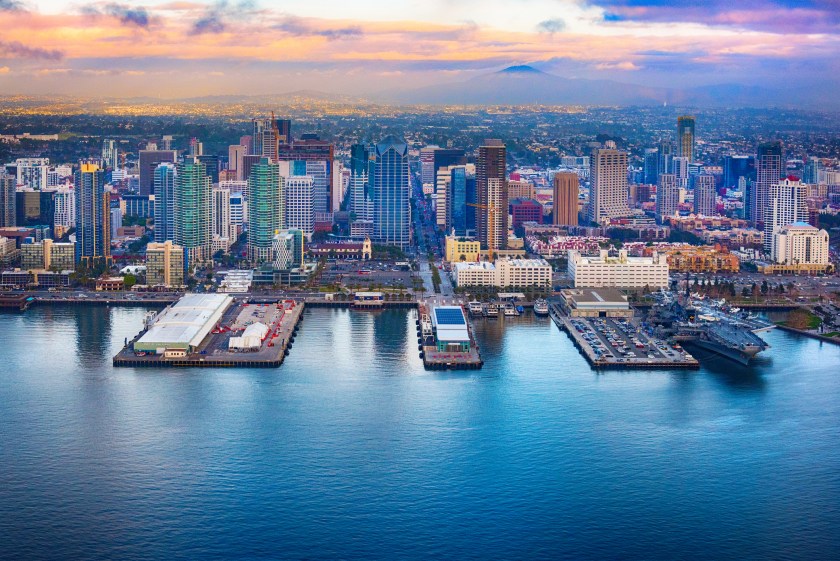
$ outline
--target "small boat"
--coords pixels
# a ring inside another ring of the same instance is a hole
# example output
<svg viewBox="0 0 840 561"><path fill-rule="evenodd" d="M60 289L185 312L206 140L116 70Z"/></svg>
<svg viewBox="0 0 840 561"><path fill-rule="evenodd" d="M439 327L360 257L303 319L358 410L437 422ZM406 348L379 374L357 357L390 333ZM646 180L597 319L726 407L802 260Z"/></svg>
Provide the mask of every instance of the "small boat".
<svg viewBox="0 0 840 561"><path fill-rule="evenodd" d="M504 305L504 315L507 316L518 316L519 314L516 309L514 305L509 302Z"/></svg>
<svg viewBox="0 0 840 561"><path fill-rule="evenodd" d="M495 302L492 302L487 305L485 312L484 312L486 317L499 317L499 308L500 310L499 304Z"/></svg>
<svg viewBox="0 0 840 561"><path fill-rule="evenodd" d="M544 299L540 298L535 301L534 306L534 311L535 315L541 316L545 316L549 314L549 309L548 302Z"/></svg>
<svg viewBox="0 0 840 561"><path fill-rule="evenodd" d="M475 301L469 301L469 313L472 315L478 315L482 313L483 309L481 302Z"/></svg>

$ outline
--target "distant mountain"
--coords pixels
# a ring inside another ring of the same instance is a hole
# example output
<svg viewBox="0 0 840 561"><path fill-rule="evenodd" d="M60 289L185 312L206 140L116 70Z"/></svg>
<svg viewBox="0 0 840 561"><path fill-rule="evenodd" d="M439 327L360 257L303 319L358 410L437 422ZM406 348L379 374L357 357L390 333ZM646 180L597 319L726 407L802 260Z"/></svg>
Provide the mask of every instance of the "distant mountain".
<svg viewBox="0 0 840 561"><path fill-rule="evenodd" d="M671 104L722 107L809 106L828 108L840 108L839 98L831 92L802 87L776 89L734 84L724 84L685 89L648 86L605 80L574 78L554 75L526 65L517 65L494 72L474 77L466 81L393 92L386 96L388 101L403 103L420 103L458 105L474 105L501 104L614 105L618 106Z"/></svg>

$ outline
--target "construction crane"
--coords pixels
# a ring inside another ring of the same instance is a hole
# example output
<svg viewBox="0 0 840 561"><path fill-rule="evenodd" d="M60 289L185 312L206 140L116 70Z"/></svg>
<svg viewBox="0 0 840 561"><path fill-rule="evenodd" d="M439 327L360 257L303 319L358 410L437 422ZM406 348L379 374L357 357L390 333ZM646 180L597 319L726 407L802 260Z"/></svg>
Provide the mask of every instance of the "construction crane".
<svg viewBox="0 0 840 561"><path fill-rule="evenodd" d="M271 111L271 128L274 136L273 140L274 148L274 163L279 162L279 135L280 137L279 129L275 115L274 111Z"/></svg>
<svg viewBox="0 0 840 561"><path fill-rule="evenodd" d="M467 203L467 205L488 211L488 233L487 237L488 255L489 261L493 262L493 257L494 245L496 240L495 219L497 210L498 210L495 204L488 204Z"/></svg>

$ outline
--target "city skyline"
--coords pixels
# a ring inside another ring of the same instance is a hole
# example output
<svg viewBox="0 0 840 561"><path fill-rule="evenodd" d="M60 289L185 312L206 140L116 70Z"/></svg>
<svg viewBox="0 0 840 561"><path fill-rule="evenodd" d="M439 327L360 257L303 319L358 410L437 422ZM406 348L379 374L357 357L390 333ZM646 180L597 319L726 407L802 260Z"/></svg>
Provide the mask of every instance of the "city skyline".
<svg viewBox="0 0 840 561"><path fill-rule="evenodd" d="M6 0L0 2L0 24L5 32L0 44L0 88L11 94L183 98L191 96L265 94L304 90L405 101L426 99L421 88L442 84L457 84L517 65L530 65L547 74L569 79L615 81L649 87L687 89L726 84L783 92L756 96L756 103L798 101L783 94L822 84L819 91L829 92L836 87L839 14L833 1L756 0L733 7L720 1L697 5L653 0L521 0L519 10L504 2L408 2L398 10L380 10L373 1L351 3L290 1L278 10L262 2L120 3L97 2L71 5L49 1L29 2ZM597 89L600 85L584 83L582 89ZM729 87L728 96L744 94Z"/></svg>

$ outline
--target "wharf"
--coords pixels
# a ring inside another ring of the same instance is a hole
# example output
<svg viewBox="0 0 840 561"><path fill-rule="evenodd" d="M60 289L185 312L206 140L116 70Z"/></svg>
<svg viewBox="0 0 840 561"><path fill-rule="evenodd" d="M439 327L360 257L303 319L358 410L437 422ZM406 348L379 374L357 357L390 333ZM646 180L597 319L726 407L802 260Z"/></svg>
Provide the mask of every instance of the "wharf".
<svg viewBox="0 0 840 561"><path fill-rule="evenodd" d="M597 353L592 343L585 338L583 333L576 328L571 318L563 314L556 304L551 304L549 308L550 316L558 327L567 333L581 353L593 367L600 369L656 369L699 368L699 363L694 357L671 350L662 351L657 344L662 342L649 338L640 331L635 334L645 345L649 350L645 351L637 351L624 335L618 335L628 344L630 356L616 357L610 349L604 354ZM577 322L585 326L599 344L604 347L607 343L597 331L590 318L573 318ZM612 321L608 318L592 318L604 321ZM646 353L653 353L655 358L650 358Z"/></svg>
<svg viewBox="0 0 840 561"><path fill-rule="evenodd" d="M24 311L34 302L34 298L25 294L18 293L16 294L0 294L0 308L16 309L20 311Z"/></svg>
<svg viewBox="0 0 840 561"><path fill-rule="evenodd" d="M459 370L482 369L483 361L481 357L467 313L462 306L462 311L469 336L469 351L438 351L436 336L432 329L430 315L431 309L425 302L418 305L419 318L417 322L418 347L426 369L433 370Z"/></svg>
<svg viewBox="0 0 840 561"><path fill-rule="evenodd" d="M113 359L114 366L131 367L259 367L263 368L280 367L293 345L300 323L303 319L304 303L287 300L270 304L259 304L238 302L224 313L220 325L233 325L247 307L258 308L277 304L282 305L282 316L270 325L269 335L263 340L259 350L248 352L233 352L227 349L230 337L240 335L234 330L226 330L222 332L215 330L202 341L196 352L178 358L167 358L162 355L137 356L133 350L133 345L146 331L141 332L120 351Z"/></svg>

